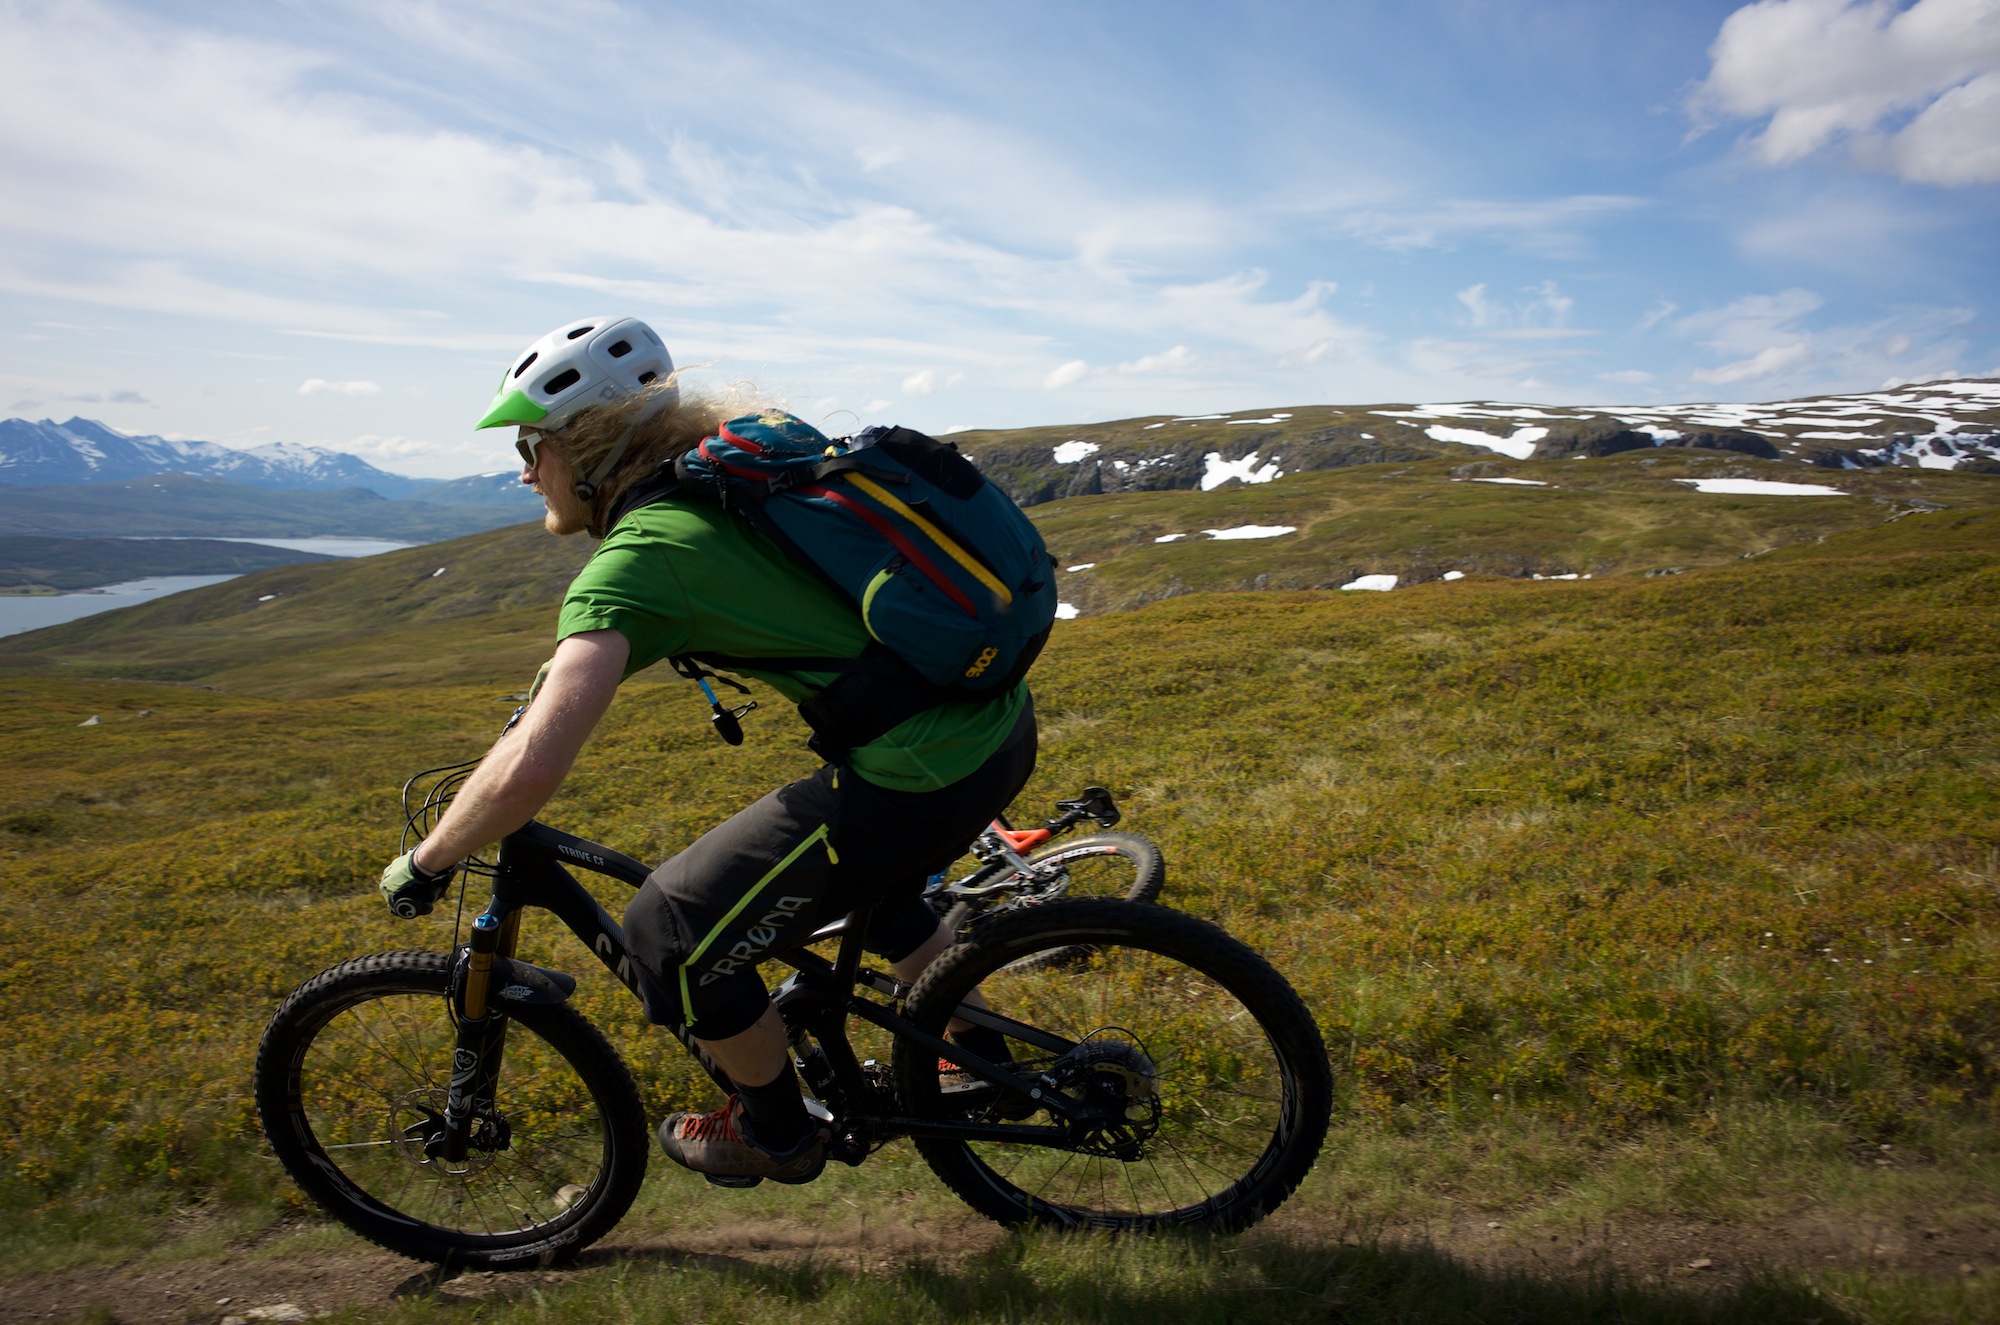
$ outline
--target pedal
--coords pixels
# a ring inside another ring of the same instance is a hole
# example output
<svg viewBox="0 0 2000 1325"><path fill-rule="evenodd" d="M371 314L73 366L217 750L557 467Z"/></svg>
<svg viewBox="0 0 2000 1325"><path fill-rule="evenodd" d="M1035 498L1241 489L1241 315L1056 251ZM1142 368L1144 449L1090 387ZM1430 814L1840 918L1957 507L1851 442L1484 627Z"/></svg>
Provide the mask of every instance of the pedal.
<svg viewBox="0 0 2000 1325"><path fill-rule="evenodd" d="M754 1188L764 1181L763 1176L751 1175L732 1176L704 1174L707 1183L718 1188L733 1189L743 1189Z"/></svg>

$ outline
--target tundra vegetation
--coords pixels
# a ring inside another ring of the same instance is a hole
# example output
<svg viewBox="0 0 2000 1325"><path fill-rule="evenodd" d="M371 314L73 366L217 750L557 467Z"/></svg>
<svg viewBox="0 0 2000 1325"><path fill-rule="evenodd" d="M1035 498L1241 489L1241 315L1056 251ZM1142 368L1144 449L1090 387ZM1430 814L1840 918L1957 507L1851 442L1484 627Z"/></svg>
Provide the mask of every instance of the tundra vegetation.
<svg viewBox="0 0 2000 1325"><path fill-rule="evenodd" d="M1283 1213L1241 1240L1108 1240L994 1234L957 1210L903 1146L798 1191L714 1192L662 1160L611 1250L570 1271L497 1286L482 1319L943 1320L1492 1320L1944 1320L2000 1317L2000 743L2000 479L1932 471L1785 470L1850 492L1827 498L1704 495L1673 481L1696 454L1642 470L1625 455L1584 463L1509 462L1506 473L1555 487L1476 484L1449 459L1367 466L1253 487L1081 497L1034 508L1089 611L1061 624L1035 677L1044 755L1018 816L1097 781L1169 855L1168 903L1217 920L1270 956L1318 1015L1341 1096L1318 1172ZM305 1208L263 1152L246 1094L261 1023L290 986L353 953L452 942L453 908L412 926L384 914L372 878L398 845L397 787L409 773L482 750L546 650L554 596L586 550L513 528L359 562L289 567L0 643L9 792L0 824L0 1202L33 1215L0 1228L0 1254L16 1275L81 1275L147 1258L339 1256L355 1244ZM655 859L808 764L799 724L768 695L740 751L716 743L691 685L654 674L628 684L547 820ZM583 976L578 1003L626 1052L655 1115L713 1095L566 932L531 924L529 955ZM447 1319L464 1289L372 1307L370 1318ZM1403 574L1394 593L1272 588L1368 573ZM1299 532L1243 542L1153 539L1250 522ZM735 1255L775 1236L792 1255Z"/></svg>

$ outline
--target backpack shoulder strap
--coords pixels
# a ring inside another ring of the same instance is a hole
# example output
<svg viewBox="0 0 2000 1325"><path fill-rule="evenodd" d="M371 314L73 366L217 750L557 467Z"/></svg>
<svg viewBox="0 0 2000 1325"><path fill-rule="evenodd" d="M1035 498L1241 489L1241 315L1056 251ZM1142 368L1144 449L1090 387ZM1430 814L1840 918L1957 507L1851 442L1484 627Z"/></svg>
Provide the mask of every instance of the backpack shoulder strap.
<svg viewBox="0 0 2000 1325"><path fill-rule="evenodd" d="M661 463L651 474L638 480L621 495L608 512L603 527L607 532L632 511L668 500L682 493L683 485L672 461Z"/></svg>

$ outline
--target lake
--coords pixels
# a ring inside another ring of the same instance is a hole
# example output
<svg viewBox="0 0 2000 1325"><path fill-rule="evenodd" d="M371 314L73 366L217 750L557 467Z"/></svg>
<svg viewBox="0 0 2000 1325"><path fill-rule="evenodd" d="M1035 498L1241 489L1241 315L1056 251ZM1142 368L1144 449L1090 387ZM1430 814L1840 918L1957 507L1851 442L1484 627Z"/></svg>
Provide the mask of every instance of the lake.
<svg viewBox="0 0 2000 1325"><path fill-rule="evenodd" d="M99 613L230 580L234 575L182 575L150 577L57 595L25 596L0 595L0 637L57 625ZM346 558L374 555L416 545L373 538L324 536L295 539L228 538L220 541L251 543Z"/></svg>

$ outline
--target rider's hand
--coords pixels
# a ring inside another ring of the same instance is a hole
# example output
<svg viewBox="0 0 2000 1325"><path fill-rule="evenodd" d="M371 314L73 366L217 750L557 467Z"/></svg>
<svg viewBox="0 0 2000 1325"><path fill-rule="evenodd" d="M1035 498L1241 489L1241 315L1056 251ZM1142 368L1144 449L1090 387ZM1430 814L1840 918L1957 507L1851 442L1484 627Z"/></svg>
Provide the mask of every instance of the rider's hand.
<svg viewBox="0 0 2000 1325"><path fill-rule="evenodd" d="M444 895L458 867L455 863L440 873L431 873L416 862L414 849L393 860L382 872L379 886L385 902L393 914L404 919L412 919L430 913L439 899Z"/></svg>

